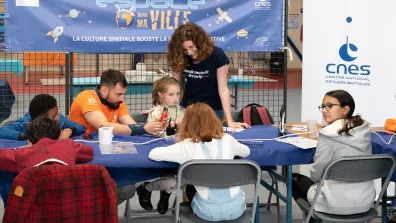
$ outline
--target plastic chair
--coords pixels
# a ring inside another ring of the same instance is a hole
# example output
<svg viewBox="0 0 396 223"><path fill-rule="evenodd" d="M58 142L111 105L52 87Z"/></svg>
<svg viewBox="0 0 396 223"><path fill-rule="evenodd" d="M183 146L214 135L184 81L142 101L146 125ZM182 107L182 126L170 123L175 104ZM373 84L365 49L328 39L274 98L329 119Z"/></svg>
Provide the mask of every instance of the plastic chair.
<svg viewBox="0 0 396 223"><path fill-rule="evenodd" d="M135 123L145 123L147 122L148 114L142 114L139 112L133 112L130 114L132 118L137 122Z"/></svg>
<svg viewBox="0 0 396 223"><path fill-rule="evenodd" d="M298 199L297 203L303 210L307 214L304 222L309 222L310 217L312 216L325 222L359 223L369 221L375 218L378 214L377 209L381 199L388 186L390 179L395 168L395 159L392 155L386 154L382 154L378 155L361 156L345 157L341 157L330 162L325 169L322 178L317 187L314 198L311 204L302 199ZM324 213L315 211L314 208L319 196L325 180L330 180L343 181L349 183L355 183L375 180L379 178L386 178L378 198L373 207L368 212L350 215L337 215Z"/></svg>
<svg viewBox="0 0 396 223"><path fill-rule="evenodd" d="M175 221L177 223L181 222L186 223L192 222L196 223L203 222L208 222L195 215L189 205L184 204L180 204L181 198L181 187L185 184L189 184L197 186L214 187L221 188L251 184L255 185L254 199L252 213L250 219L246 212L238 219L231 221L220 221L223 222L254 222L256 215L256 210L258 199L258 190L260 185L261 175L261 170L258 164L249 160L192 160L185 163L179 167L177 178Z"/></svg>

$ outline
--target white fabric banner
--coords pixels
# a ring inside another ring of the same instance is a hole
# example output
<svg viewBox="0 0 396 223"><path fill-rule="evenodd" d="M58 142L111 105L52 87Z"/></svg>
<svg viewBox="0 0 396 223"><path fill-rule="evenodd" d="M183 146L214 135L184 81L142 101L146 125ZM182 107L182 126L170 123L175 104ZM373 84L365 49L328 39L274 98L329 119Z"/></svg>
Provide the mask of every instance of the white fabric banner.
<svg viewBox="0 0 396 223"><path fill-rule="evenodd" d="M302 120L315 119L322 123L322 116L317 107L321 104L323 96L327 91L341 89L348 91L354 98L356 105L355 114L359 114L374 126L383 126L387 118L396 118L396 66L393 62L396 54L396 30L394 24L396 24L396 15L394 11L396 4L396 0L380 0L376 1L362 0L304 0L304 24L303 28L304 36L303 54L304 52L302 87Z"/></svg>

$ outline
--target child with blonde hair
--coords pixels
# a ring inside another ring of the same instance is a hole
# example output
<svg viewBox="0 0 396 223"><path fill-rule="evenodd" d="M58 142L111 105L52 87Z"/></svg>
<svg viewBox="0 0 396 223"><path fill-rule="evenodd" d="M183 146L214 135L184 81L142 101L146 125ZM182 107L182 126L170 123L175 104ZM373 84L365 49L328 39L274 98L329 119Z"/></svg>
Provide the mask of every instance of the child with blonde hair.
<svg viewBox="0 0 396 223"><path fill-rule="evenodd" d="M147 122L160 121L164 108L168 111L166 117L163 121L166 127L164 131L159 132L159 136L163 137L175 134L177 127L182 121L185 109L179 105L180 101L180 84L175 78L167 76L154 82L152 94L152 102L155 107L150 110L148 115ZM161 178L151 182L145 182L138 187L137 188L137 193L139 197L139 202L142 208L146 210L152 210L153 208L151 201L151 193L155 190L161 190L160 199L157 205L157 211L161 214L165 214L168 209L170 196L175 187L174 180L175 172L178 170L170 169L161 170Z"/></svg>
<svg viewBox="0 0 396 223"><path fill-rule="evenodd" d="M166 76L154 82L152 94L152 102L155 107L151 109L148 115L147 122L158 121L160 120L164 109L167 109L167 116L164 122L166 127L166 131L161 132L160 136L174 135L178 124L180 124L184 114L185 109L179 105L180 101L180 84L175 78Z"/></svg>
<svg viewBox="0 0 396 223"><path fill-rule="evenodd" d="M221 122L216 115L213 109L203 103L197 103L187 106L183 120L178 131L177 143L171 146L155 148L149 154L149 158L156 161L162 161L175 162L181 164L194 159L221 159L225 160L234 159L235 156L246 157L251 153L247 146L240 143L229 134L224 133ZM193 198L189 198L193 212L199 217L208 221L212 221L233 220L238 218L244 213L246 206L245 195L239 186L221 189L196 186L197 193ZM169 185L176 186L176 177L167 180Z"/></svg>

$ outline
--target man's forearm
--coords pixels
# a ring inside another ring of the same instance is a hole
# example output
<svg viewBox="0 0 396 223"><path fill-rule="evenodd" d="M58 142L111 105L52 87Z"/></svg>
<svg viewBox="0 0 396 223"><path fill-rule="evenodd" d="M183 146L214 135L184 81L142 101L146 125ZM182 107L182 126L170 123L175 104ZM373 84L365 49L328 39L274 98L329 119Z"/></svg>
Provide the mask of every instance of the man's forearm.
<svg viewBox="0 0 396 223"><path fill-rule="evenodd" d="M124 135L131 135L132 131L129 127L130 126L116 123L109 123L111 122L107 123L106 124L102 126L105 127L112 127L110 126L114 127L113 132L113 134Z"/></svg>

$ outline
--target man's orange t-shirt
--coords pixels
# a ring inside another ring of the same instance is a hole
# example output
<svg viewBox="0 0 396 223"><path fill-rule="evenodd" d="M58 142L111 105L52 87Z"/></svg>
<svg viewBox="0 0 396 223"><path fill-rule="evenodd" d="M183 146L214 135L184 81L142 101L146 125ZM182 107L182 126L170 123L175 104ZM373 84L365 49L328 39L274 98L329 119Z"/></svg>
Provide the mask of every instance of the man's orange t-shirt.
<svg viewBox="0 0 396 223"><path fill-rule="evenodd" d="M88 112L97 111L102 111L107 118L108 122L117 123L119 122L119 118L129 114L129 112L125 102L121 103L120 107L116 110L112 109L107 106L102 104L98 95L95 90L86 90L79 93L74 100L71 106L70 114L69 115L69 119L84 126L89 130L93 132L98 131L93 126L89 124L85 118L84 114Z"/></svg>

